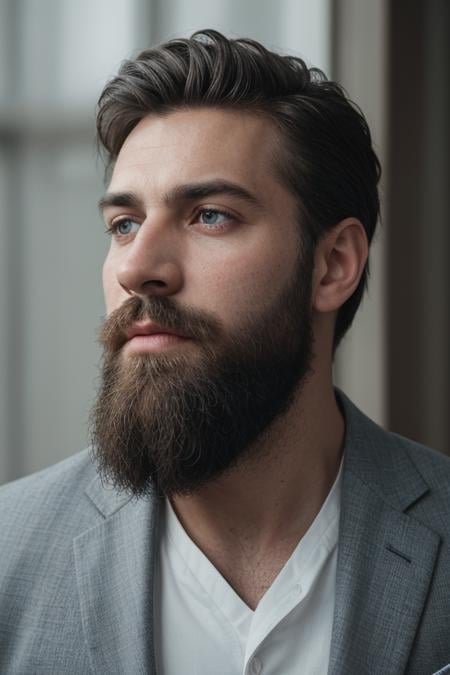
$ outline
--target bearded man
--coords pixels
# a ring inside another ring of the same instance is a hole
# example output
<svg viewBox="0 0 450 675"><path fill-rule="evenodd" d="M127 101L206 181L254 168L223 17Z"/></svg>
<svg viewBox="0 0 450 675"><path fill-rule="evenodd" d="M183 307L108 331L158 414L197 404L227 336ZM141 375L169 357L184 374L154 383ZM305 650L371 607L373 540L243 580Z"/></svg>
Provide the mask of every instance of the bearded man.
<svg viewBox="0 0 450 675"><path fill-rule="evenodd" d="M435 672L450 661L449 459L379 427L358 410L331 381L334 352L351 324L367 285L369 248L379 215L378 184L380 168L364 117L339 86L297 58L277 55L252 40L229 40L211 29L146 51L124 65L100 95L97 119L98 137L109 167L109 186L99 205L112 242L102 271L107 314L100 337L104 352L101 387L92 414L92 447L43 472L3 487L0 493L2 558L0 564L0 672L5 673L160 673L166 675L265 675L383 673L418 675Z"/></svg>

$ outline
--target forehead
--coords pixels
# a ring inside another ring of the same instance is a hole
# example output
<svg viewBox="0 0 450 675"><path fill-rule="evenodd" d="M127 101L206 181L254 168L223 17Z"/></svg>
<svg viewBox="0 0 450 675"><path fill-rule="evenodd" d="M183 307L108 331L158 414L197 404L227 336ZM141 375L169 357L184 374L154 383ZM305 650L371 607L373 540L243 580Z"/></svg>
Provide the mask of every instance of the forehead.
<svg viewBox="0 0 450 675"><path fill-rule="evenodd" d="M253 113L212 108L178 110L168 114L147 116L135 127L126 139L118 156L111 179L109 190L144 189L163 190L175 182L180 183L198 179L219 178L239 182L252 191L263 192L282 189L274 170L274 157L279 139L273 123L266 118Z"/></svg>

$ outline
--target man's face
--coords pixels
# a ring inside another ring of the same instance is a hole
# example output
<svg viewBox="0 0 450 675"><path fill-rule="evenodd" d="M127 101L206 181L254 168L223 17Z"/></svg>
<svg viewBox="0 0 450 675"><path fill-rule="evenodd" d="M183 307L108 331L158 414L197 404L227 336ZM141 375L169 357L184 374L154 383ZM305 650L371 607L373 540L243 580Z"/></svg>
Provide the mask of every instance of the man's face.
<svg viewBox="0 0 450 675"><path fill-rule="evenodd" d="M274 164L277 136L270 122L250 114L213 109L192 109L144 119L128 136L117 159L104 208L105 222L114 231L102 274L108 316L102 334L105 353L103 384L93 416L97 457L104 472L118 485L140 495L148 489L151 481L165 494L190 492L234 465L277 416L287 409L297 388L305 378L311 365L311 292L312 256L300 251L297 208L293 197L275 176ZM148 334L132 337L137 331Z"/></svg>

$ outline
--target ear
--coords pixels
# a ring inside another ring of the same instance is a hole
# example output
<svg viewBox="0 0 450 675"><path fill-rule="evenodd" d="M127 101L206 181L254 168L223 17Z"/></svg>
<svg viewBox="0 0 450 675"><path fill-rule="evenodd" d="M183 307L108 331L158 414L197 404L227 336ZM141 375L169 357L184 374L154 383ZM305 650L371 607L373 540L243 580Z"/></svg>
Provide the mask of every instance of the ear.
<svg viewBox="0 0 450 675"><path fill-rule="evenodd" d="M369 247L366 233L362 224L357 218L347 218L340 222L321 239L316 248L313 281L312 308L319 312L329 312L339 309L357 288L368 257Z"/></svg>

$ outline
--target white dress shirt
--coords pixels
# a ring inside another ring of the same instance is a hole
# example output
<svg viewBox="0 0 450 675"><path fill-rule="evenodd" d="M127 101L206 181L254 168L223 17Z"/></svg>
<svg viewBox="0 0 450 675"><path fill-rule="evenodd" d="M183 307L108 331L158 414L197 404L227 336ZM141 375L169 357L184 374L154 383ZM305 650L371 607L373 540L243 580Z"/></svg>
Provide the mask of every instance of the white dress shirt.
<svg viewBox="0 0 450 675"><path fill-rule="evenodd" d="M254 611L249 608L185 532L168 501L162 516L155 599L155 638L158 675L325 675L328 668L335 597L335 584L342 467L342 462L337 478L319 513L274 581L262 598Z"/></svg>

